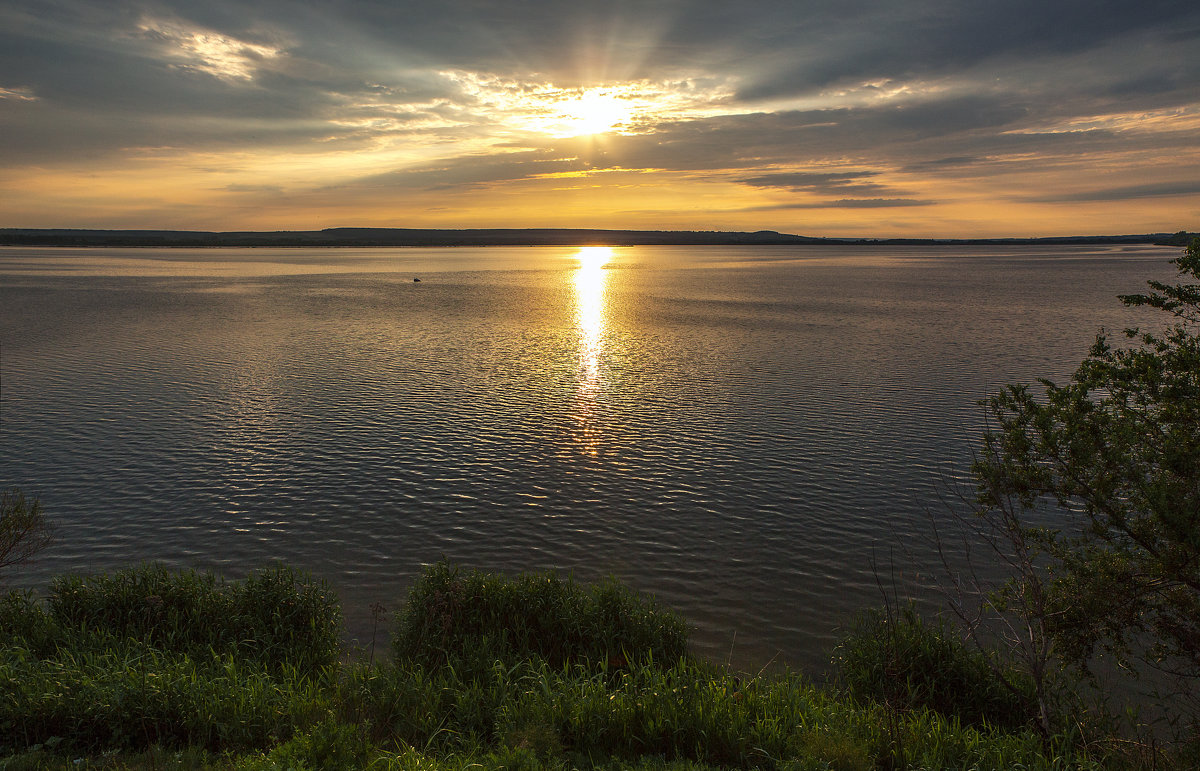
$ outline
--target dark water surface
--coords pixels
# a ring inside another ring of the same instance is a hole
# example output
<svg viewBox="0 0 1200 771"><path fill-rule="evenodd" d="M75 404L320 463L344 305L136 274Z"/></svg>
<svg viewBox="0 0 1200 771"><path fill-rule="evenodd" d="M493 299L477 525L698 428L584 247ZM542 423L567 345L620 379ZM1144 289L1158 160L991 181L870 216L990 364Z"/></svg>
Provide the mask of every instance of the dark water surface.
<svg viewBox="0 0 1200 771"><path fill-rule="evenodd" d="M753 669L774 658L815 670L825 661L840 624L879 599L871 555L911 577L934 570L926 511L940 515L939 491L963 479L984 420L977 401L1004 383L1068 375L1103 325L1118 330L1148 317L1120 306L1115 294L1141 291L1147 278L1170 279L1176 249L1148 247L638 247L584 252L568 248L126 250L0 248L0 484L38 495L57 526L57 542L18 582L37 587L63 571L99 571L149 559L240 575L280 558L330 580L343 598L352 636L369 641L371 602L395 609L423 565L441 558L488 570L563 569L589 580L613 574L686 614L703 654Z"/></svg>

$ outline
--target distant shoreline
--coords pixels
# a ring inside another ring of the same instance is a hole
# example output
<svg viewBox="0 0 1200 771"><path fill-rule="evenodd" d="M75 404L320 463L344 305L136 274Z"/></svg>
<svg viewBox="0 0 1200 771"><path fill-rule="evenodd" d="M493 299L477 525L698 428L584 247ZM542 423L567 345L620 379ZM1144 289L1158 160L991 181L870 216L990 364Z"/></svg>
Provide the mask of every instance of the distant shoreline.
<svg viewBox="0 0 1200 771"><path fill-rule="evenodd" d="M1187 233L1168 233L1030 238L929 239L913 238L824 238L785 234L772 231L743 232L610 230L592 229L416 229L394 228L333 228L316 231L233 231L229 232L141 230L37 229L0 228L0 246L112 247L438 247L473 246L620 246L665 245L688 246L715 245L1074 245L1132 244L1187 245Z"/></svg>

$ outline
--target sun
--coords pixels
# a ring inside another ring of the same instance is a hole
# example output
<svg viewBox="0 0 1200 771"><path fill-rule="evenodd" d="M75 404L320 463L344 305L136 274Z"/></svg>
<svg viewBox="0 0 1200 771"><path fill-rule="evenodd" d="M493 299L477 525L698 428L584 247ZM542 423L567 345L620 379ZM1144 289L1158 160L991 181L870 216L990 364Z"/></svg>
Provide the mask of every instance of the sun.
<svg viewBox="0 0 1200 771"><path fill-rule="evenodd" d="M601 89L591 89L576 96L553 105L558 133L566 137L605 133L628 123L632 117L633 111L629 101Z"/></svg>

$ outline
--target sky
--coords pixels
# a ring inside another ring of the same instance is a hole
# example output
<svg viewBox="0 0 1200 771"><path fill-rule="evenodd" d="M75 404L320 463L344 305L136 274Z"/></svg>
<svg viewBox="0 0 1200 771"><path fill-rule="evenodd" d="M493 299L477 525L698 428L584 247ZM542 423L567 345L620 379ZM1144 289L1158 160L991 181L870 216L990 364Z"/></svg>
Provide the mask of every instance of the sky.
<svg viewBox="0 0 1200 771"><path fill-rule="evenodd" d="M921 237L1043 236L1200 231L1200 4L1192 0L440 0L434 2L387 0L0 0L0 227L299 230L344 226L466 228L523 227L776 231L816 236Z"/></svg>

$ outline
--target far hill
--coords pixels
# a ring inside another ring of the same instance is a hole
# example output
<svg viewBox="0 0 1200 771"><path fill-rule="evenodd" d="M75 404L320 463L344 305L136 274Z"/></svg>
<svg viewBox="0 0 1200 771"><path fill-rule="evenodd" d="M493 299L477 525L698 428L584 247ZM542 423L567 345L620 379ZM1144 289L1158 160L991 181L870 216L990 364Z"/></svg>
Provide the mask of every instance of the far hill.
<svg viewBox="0 0 1200 771"><path fill-rule="evenodd" d="M1186 233L1038 238L968 239L892 239L818 238L767 231L747 232L613 230L593 229L418 229L396 228L333 228L316 231L236 231L230 232L145 230L29 229L0 228L0 245L107 247L437 247L460 246L520 246L745 245L850 244L908 245L959 244L1003 245L1012 244L1141 244L1186 242Z"/></svg>

